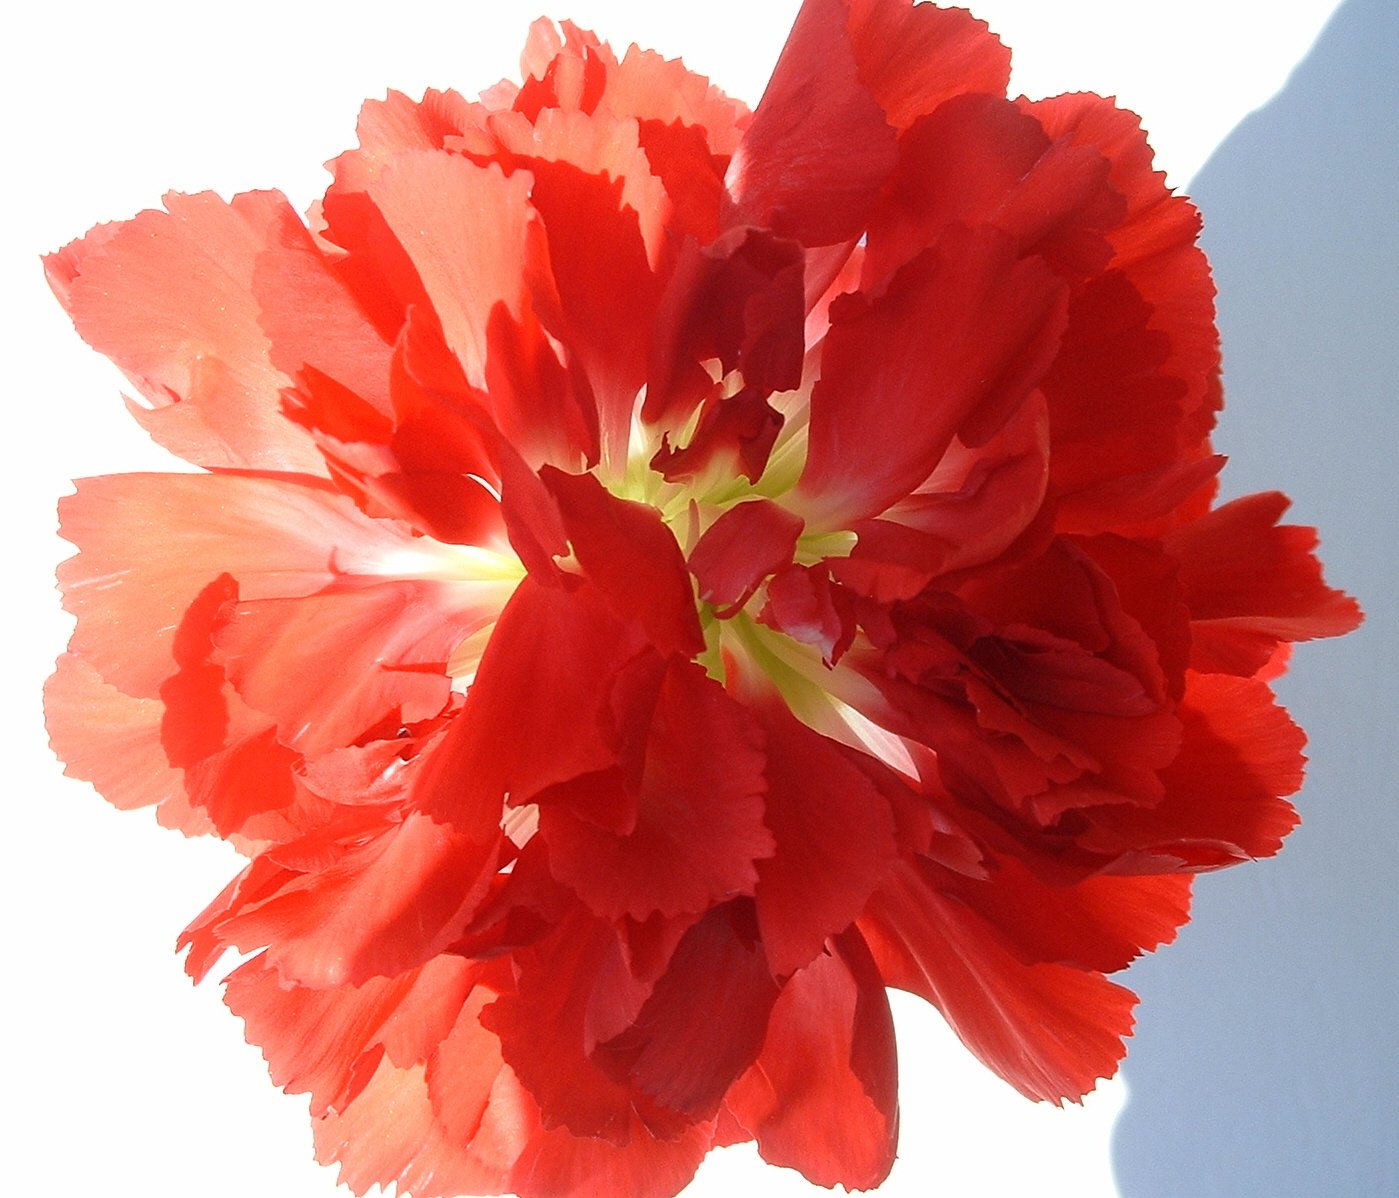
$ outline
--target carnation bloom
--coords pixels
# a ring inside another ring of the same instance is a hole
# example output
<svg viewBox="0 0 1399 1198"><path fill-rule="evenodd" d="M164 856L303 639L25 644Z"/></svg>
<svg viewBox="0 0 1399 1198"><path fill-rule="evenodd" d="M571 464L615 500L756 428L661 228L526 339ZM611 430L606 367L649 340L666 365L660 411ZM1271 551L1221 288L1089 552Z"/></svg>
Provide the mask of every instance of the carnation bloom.
<svg viewBox="0 0 1399 1198"><path fill-rule="evenodd" d="M760 104L751 112L675 62L541 21L530 32L519 85L371 102L308 225L276 193L169 195L165 209L101 227L47 259L50 282L84 338L122 367L143 398L129 407L154 439L204 471L90 478L62 506L63 534L80 548L60 576L77 628L46 693L52 741L69 768L121 807L154 806L166 826L228 838L249 863L182 935L194 977L237 949L226 997L284 1088L309 1094L318 1154L358 1193L378 1183L418 1196L512 1193L543 1198L675 1195L712 1146L746 1140L820 1185L877 1186L892 1165L898 1127L895 1049L885 987L921 994L990 1068L1032 1099L1077 1099L1117 1068L1134 998L1105 976L1172 937L1186 916L1191 874L1274 853L1293 824L1303 738L1269 691L1291 641L1343 633L1359 620L1354 602L1323 584L1310 530L1278 524L1287 500L1270 493L1215 505L1219 349L1196 211L1155 173L1136 118L1095 95L1008 101L1008 51L968 13L895 0L806 0Z"/></svg>

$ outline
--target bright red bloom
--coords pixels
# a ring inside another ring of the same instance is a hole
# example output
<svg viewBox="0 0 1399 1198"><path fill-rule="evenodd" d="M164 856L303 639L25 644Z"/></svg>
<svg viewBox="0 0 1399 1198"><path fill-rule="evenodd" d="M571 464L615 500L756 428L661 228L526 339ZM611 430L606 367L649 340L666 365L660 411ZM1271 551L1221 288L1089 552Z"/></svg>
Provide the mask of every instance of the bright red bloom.
<svg viewBox="0 0 1399 1198"><path fill-rule="evenodd" d="M1134 118L1094 95L1007 101L1008 51L967 13L894 0L806 0L762 102L752 114L676 63L541 22L530 33L519 86L371 102L309 229L278 194L168 196L165 209L97 230L47 260L53 287L83 336L122 367L146 400L132 415L202 473L87 479L62 506L64 534L80 548L60 575L78 630L47 691L53 743L70 768L122 807L157 805L163 823L232 840L250 863L182 936L197 978L229 947L254 955L227 979L227 997L284 1088L310 1093L318 1153L359 1193L378 1182L417 1194L674 1195L714 1144L744 1140L822 1185L877 1186L894 1160L898 1085L886 986L923 994L988 1065L1031 1098L1075 1100L1117 1067L1134 997L1104 976L1176 934L1195 873L1275 852L1293 822L1303 739L1269 692L1290 641L1340 634L1359 621L1355 603L1323 585L1309 530L1278 525L1287 500L1266 494L1215 507L1218 347L1195 209L1165 189Z"/></svg>

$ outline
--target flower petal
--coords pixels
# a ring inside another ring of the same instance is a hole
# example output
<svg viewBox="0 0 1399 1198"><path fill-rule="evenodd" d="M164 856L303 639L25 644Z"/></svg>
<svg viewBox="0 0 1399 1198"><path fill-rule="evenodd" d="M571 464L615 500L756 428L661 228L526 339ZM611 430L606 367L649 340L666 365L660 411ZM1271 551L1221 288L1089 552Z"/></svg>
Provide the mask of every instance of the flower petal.
<svg viewBox="0 0 1399 1198"><path fill-rule="evenodd" d="M175 669L174 634L184 613L202 589L221 575L233 576L243 599L305 596L346 575L390 575L394 564L433 571L432 557L393 524L368 519L347 499L312 478L272 478L232 475L129 475L87 479L60 506L63 534L81 550L59 568L66 605L80 620L71 644L109 682L135 697L153 696Z"/></svg>
<svg viewBox="0 0 1399 1198"><path fill-rule="evenodd" d="M832 307L832 328L825 341L821 377L812 395L808 458L793 505L814 529L841 527L881 512L910 493L932 473L956 435L973 445L991 437L1033 390L1055 354L1063 324L1064 288L1041 263L1017 261L1013 243L997 229L953 227L933 246L900 270L882 294L846 296Z"/></svg>
<svg viewBox="0 0 1399 1198"><path fill-rule="evenodd" d="M1249 675L1258 671L1270 658L1279 641L1297 641L1341 634L1356 627L1360 618L1359 606L1348 596L1325 585L1314 552L1318 541L1314 529L1276 524L1291 501L1275 491L1234 500L1170 534L1165 545L1180 560L1181 580L1191 617L1191 664L1196 669Z"/></svg>
<svg viewBox="0 0 1399 1198"><path fill-rule="evenodd" d="M160 443L191 462L208 467L243 467L324 475L324 465L308 436L281 416L281 391L291 380L273 366L252 283L269 254L279 270L278 254L291 252L276 243L287 220L299 223L279 192L241 194L229 204L211 193L167 196L167 212L147 211L93 241L73 243L45 260L50 282L84 339L119 365L151 405L132 412Z"/></svg>
<svg viewBox="0 0 1399 1198"><path fill-rule="evenodd" d="M735 894L751 894L758 875L754 861L772 855L773 839L763 821L764 763L761 730L728 694L695 663L672 662L664 673L650 718L637 794L633 826L622 835L581 818L547 795L540 797L540 831L549 844L551 868L556 878L572 887L594 912L608 918L699 913ZM629 719L634 733L638 718Z"/></svg>
<svg viewBox="0 0 1399 1198"><path fill-rule="evenodd" d="M756 1139L759 1152L770 1163L796 1169L816 1185L864 1190L881 1185L893 1164L898 1126L897 1079L893 1026L881 979L862 939L852 930L788 979L773 1009L764 1046L755 1064L728 1095L727 1106Z"/></svg>
<svg viewBox="0 0 1399 1198"><path fill-rule="evenodd" d="M776 842L776 854L759 862L755 902L765 950L775 976L784 977L816 957L826 940L853 922L894 857L893 821L888 802L864 774L849 763L833 743L799 723L780 702L767 701L756 710L767 734L767 821Z"/></svg>
<svg viewBox="0 0 1399 1198"><path fill-rule="evenodd" d="M896 158L895 135L880 106L860 80L858 59L847 26L846 0L805 0L764 94L731 161L727 181L736 209L729 223L761 225L812 247L855 239Z"/></svg>
<svg viewBox="0 0 1399 1198"><path fill-rule="evenodd" d="M221 922L219 935L245 952L267 946L267 961L285 980L315 987L357 985L377 976L391 976L426 962L452 942L484 896L495 869L496 844L480 844L416 811L366 844L349 850L329 870L289 875L271 896L251 903Z"/></svg>
<svg viewBox="0 0 1399 1198"><path fill-rule="evenodd" d="M887 984L919 994L938 1007L964 1043L990 1068L1028 1097L1060 1103L1066 1098L1077 1100L1093 1088L1098 1078L1111 1076L1125 1050L1121 1039L1131 1031L1134 995L1096 973L1056 964L1024 964L1011 953L1000 931L934 884L934 867L902 864L874 897L860 925Z"/></svg>

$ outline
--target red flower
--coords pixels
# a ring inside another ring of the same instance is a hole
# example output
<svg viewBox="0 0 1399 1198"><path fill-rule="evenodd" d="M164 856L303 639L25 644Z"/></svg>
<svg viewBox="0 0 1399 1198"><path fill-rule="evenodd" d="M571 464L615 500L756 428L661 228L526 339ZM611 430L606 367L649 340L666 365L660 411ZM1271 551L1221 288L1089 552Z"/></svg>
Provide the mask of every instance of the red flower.
<svg viewBox="0 0 1399 1198"><path fill-rule="evenodd" d="M1006 101L1007 50L967 13L894 0L806 0L762 102L752 114L676 63L541 22L530 32L521 86L371 102L309 230L277 193L184 196L74 243L47 260L52 285L86 340L120 364L147 401L131 412L162 443L206 472L88 479L62 506L64 534L80 548L60 575L78 629L47 690L52 741L70 769L123 807L157 805L164 824L232 840L250 863L182 936L197 978L229 947L254 955L228 977L227 997L283 1087L310 1094L318 1152L356 1192L391 1183L414 1194L673 1195L713 1145L743 1140L821 1185L876 1186L893 1163L897 1078L886 986L926 996L987 1065L1034 1099L1076 1099L1117 1067L1134 997L1104 976L1172 937L1186 915L1190 874L1273 853L1293 823L1303 738L1269 692L1288 643L1353 628L1356 605L1322 583L1309 530L1277 525L1287 500L1265 494L1214 507L1218 343L1195 209L1166 190L1133 117L1095 96Z"/></svg>

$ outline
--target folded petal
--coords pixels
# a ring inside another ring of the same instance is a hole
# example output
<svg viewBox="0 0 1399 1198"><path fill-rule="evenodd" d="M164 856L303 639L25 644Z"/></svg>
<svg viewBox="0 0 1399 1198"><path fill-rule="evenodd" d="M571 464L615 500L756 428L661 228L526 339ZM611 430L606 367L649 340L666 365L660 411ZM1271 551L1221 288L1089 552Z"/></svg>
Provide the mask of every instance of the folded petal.
<svg viewBox="0 0 1399 1198"><path fill-rule="evenodd" d="M581 566L620 619L639 623L659 652L692 656L703 650L704 642L694 605L693 592L678 542L653 506L613 497L592 475L568 475L549 467L541 475L558 504L567 534Z"/></svg>
<svg viewBox="0 0 1399 1198"><path fill-rule="evenodd" d="M480 844L416 811L365 844L347 851L332 867L313 873L290 873L270 897L254 901L220 923L219 935L245 952L267 946L267 962L287 981L318 987L361 984L371 978L396 974L424 963L451 943L484 897L495 870L496 844Z"/></svg>
<svg viewBox="0 0 1399 1198"><path fill-rule="evenodd" d="M408 725L439 714L451 694L447 663L463 640L494 622L516 584L510 580L472 584L394 580L375 585L334 589L301 598L252 600L232 606L216 639L231 682L248 704L275 718L282 743L311 756L356 742L386 718Z"/></svg>

